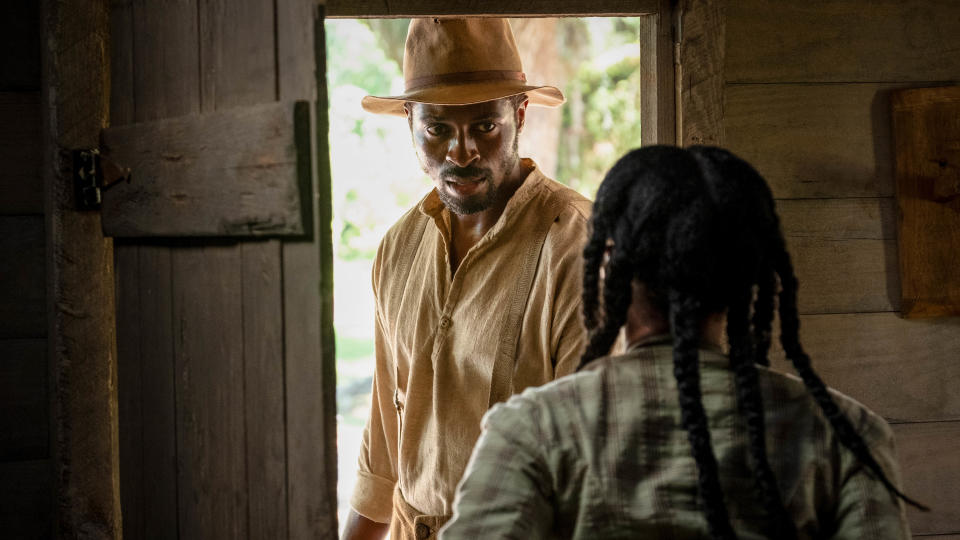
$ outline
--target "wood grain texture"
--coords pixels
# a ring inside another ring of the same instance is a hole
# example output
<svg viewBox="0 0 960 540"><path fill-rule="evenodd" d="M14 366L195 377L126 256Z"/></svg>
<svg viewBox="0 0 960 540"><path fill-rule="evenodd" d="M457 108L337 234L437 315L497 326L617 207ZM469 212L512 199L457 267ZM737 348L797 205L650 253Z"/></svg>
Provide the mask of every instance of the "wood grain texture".
<svg viewBox="0 0 960 540"><path fill-rule="evenodd" d="M682 73L681 86L681 145L705 144L718 146L723 145L723 105L725 48L726 32L725 2L717 0L684 0L681 4L681 39L680 60Z"/></svg>
<svg viewBox="0 0 960 540"><path fill-rule="evenodd" d="M956 533L960 528L960 469L957 465L957 450L960 446L960 422L931 422L893 425L901 467L904 491L931 507L932 512L924 513L908 507L908 516L913 534Z"/></svg>
<svg viewBox="0 0 960 540"><path fill-rule="evenodd" d="M960 395L956 391L960 378L960 363L955 361L960 347L960 318L931 321L906 321L893 313L801 315L800 339L815 367L827 384L854 397L891 421L960 420ZM770 356L773 366L789 373L794 371L783 359L782 351L776 342ZM779 325L775 323L775 341L779 339Z"/></svg>
<svg viewBox="0 0 960 540"><path fill-rule="evenodd" d="M853 199L798 199L777 201L777 209L781 219L781 225L800 285L798 308L802 314L827 313L850 313L896 311L899 306L899 275L897 271L896 222L892 198L857 198Z"/></svg>
<svg viewBox="0 0 960 540"><path fill-rule="evenodd" d="M40 539L55 538L53 524L55 515L52 495L54 487L53 478L53 465L50 460L39 460L8 462L0 463L0 500L0 524L5 538L26 539Z"/></svg>
<svg viewBox="0 0 960 540"><path fill-rule="evenodd" d="M141 451L143 471L142 499L143 503L143 537L177 539L178 494L177 483L179 470L176 443L177 382L174 357L172 250L164 245L144 245L138 247L139 255L137 264L139 303L139 313L133 316L140 326L138 330L142 381L140 395L142 411L142 444Z"/></svg>
<svg viewBox="0 0 960 540"><path fill-rule="evenodd" d="M333 18L362 18L371 17L394 18L420 17L438 15L467 15L514 16L533 15L537 16L612 15L635 15L655 13L659 4L657 0L533 0L521 3L505 0L490 0L480 3L464 1L454 2L439 0L420 1L406 0L385 2L378 0L326 0L325 5L327 16Z"/></svg>
<svg viewBox="0 0 960 540"><path fill-rule="evenodd" d="M0 216L0 253L5 254L0 259L0 338L34 338L47 336L45 271L46 263L44 218L40 216Z"/></svg>
<svg viewBox="0 0 960 540"><path fill-rule="evenodd" d="M243 343L241 338L243 330L240 269L242 262L239 248L235 245L179 247L172 253L174 350L176 381L176 437L178 470L179 536L187 538L224 539L247 538L247 492Z"/></svg>
<svg viewBox="0 0 960 540"><path fill-rule="evenodd" d="M312 182L310 203L317 218L312 224L313 242L283 240L284 349L286 354L286 389L289 516L289 534L291 539L338 538L337 515L336 405L335 358L333 349L331 194L327 139L328 125L326 119L327 99L325 78L326 70L322 6L318 12L310 0L279 0L278 5L278 30L280 50L279 78L280 98L285 100L316 96ZM313 21L313 27L306 31L302 27L303 21Z"/></svg>
<svg viewBox="0 0 960 540"><path fill-rule="evenodd" d="M0 174L0 189L2 193L0 200L0 215L8 214L43 214L43 185L40 175L42 161L41 150L40 111L38 90L27 92L0 92L0 161L4 164Z"/></svg>
<svg viewBox="0 0 960 540"><path fill-rule="evenodd" d="M640 96L641 104L642 144L674 144L677 139L676 96L675 83L673 14L668 1L660 1L657 12L640 17L639 39L641 50L641 83Z"/></svg>
<svg viewBox="0 0 960 540"><path fill-rule="evenodd" d="M282 286L281 245L279 239L260 242L246 242L240 246L242 262L244 393L246 416L246 437L247 489L249 496L249 538L287 538L287 499L286 434L284 400L285 391L283 333L284 326Z"/></svg>
<svg viewBox="0 0 960 540"><path fill-rule="evenodd" d="M120 488L123 532L129 537L142 536L145 509L143 499L144 476L143 457L143 445L144 421L142 397L143 385L140 333L140 320L141 316L139 270L139 246L123 244L114 245L117 332L118 378L118 421Z"/></svg>
<svg viewBox="0 0 960 540"><path fill-rule="evenodd" d="M49 458L49 417L48 366L46 360L46 339L0 339L0 461L15 461L37 459Z"/></svg>
<svg viewBox="0 0 960 540"><path fill-rule="evenodd" d="M960 85L951 87L903 90L893 94L892 105L898 214L899 266L903 282L902 295L903 314L907 317L931 317L960 315L960 198Z"/></svg>
<svg viewBox="0 0 960 540"><path fill-rule="evenodd" d="M883 197L893 195L891 133L890 128L889 93L903 85L869 84L830 85L765 85L727 85L723 121L727 147L753 165L767 180L777 198Z"/></svg>
<svg viewBox="0 0 960 540"><path fill-rule="evenodd" d="M295 235L303 233L294 139L294 107L292 103L269 103L204 114L109 128L103 132L104 153L123 166L132 169L132 181L118 183L105 190L102 213L105 233L114 236L226 236Z"/></svg>
<svg viewBox="0 0 960 540"><path fill-rule="evenodd" d="M960 52L956 36L960 35L960 5L950 0L927 0L912 2L881 0L870 3L868 9L862 3L839 0L815 0L799 3L770 0L745 0L729 3L726 78L733 82L856 82L947 81L960 79L960 64L955 60Z"/></svg>
<svg viewBox="0 0 960 540"><path fill-rule="evenodd" d="M198 73L199 67L198 7L195 1L157 2L146 0L131 0L133 7L133 79L136 121L141 122L163 118L177 117L199 112L200 104Z"/></svg>

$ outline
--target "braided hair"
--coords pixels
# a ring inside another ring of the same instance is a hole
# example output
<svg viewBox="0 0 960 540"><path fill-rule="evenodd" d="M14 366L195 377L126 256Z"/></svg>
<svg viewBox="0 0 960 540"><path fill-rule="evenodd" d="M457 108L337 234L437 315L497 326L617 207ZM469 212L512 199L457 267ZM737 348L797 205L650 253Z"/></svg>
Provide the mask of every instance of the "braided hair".
<svg viewBox="0 0 960 540"><path fill-rule="evenodd" d="M697 466L697 482L710 535L720 540L737 538L728 516L701 396L698 352L702 322L708 315L726 311L730 365L734 375L738 406L746 426L750 462L755 474L755 497L769 515L769 537L797 538L797 529L784 505L766 453L763 404L756 364L767 366L778 279L781 287L779 306L782 348L842 442L892 493L920 509L925 507L905 496L890 482L847 417L842 414L799 343L796 299L798 285L782 235L771 192L762 177L747 163L721 148L695 146L685 150L667 146L652 146L630 151L612 167L599 188L593 210L590 236L584 249L583 308L589 339L579 367L609 353L625 321L632 300L631 283L643 282L653 305L667 315L674 340L673 360L682 420ZM600 270L605 272L601 287Z"/></svg>

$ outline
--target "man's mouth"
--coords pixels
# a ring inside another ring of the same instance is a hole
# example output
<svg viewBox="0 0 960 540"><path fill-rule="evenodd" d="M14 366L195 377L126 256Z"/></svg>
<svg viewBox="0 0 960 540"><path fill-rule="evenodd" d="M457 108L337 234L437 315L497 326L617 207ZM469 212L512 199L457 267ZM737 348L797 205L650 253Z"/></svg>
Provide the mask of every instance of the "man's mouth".
<svg viewBox="0 0 960 540"><path fill-rule="evenodd" d="M482 175L481 176L469 177L446 177L445 182L450 189L461 195L469 195L477 191L483 184L486 180L486 176Z"/></svg>

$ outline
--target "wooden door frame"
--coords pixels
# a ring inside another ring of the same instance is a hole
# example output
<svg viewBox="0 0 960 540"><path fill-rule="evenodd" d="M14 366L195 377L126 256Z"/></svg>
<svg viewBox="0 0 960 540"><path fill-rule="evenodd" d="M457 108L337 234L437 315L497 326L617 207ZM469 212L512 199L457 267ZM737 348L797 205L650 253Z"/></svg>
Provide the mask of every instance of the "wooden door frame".
<svg viewBox="0 0 960 540"><path fill-rule="evenodd" d="M109 2L105 0L41 0L43 170L47 256L48 365L50 386L51 450L56 490L54 536L76 536L79 530L94 531L102 538L121 538L118 453L116 321L112 240L103 236L98 213L75 210L69 149L97 147L100 130L109 124ZM401 17L432 15L508 16L655 15L657 27L644 47L658 51L644 64L656 73L655 84L645 88L644 124L656 126L656 133L643 143L686 144L722 144L724 18L721 0L510 0L489 0L483 3L461 2L398 0L388 3L377 0L318 0L330 18Z"/></svg>

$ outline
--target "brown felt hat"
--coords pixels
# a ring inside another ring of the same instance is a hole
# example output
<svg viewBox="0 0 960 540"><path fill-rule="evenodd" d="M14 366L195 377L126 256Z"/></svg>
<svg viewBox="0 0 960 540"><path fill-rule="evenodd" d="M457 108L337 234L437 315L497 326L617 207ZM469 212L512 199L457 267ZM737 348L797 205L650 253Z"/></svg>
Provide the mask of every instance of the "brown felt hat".
<svg viewBox="0 0 960 540"><path fill-rule="evenodd" d="M405 91L402 95L384 97L366 96L361 103L365 110L372 113L405 116L403 105L408 101L441 105L468 105L525 93L531 105L557 107L565 101L560 89L550 86L536 86L527 84L515 40L507 19L496 18L426 18L412 20L408 29L403 66Z"/></svg>

